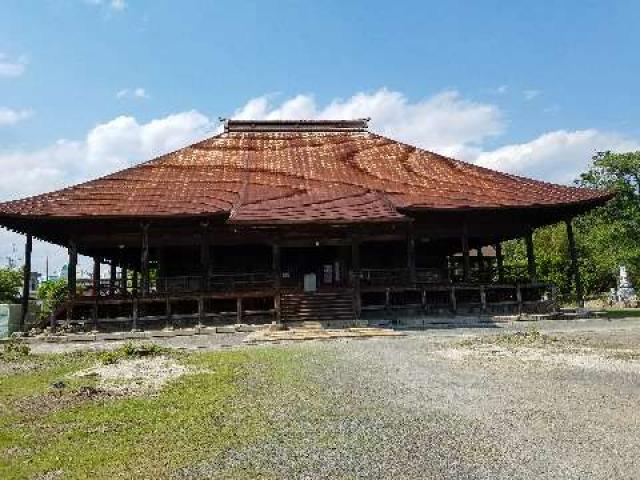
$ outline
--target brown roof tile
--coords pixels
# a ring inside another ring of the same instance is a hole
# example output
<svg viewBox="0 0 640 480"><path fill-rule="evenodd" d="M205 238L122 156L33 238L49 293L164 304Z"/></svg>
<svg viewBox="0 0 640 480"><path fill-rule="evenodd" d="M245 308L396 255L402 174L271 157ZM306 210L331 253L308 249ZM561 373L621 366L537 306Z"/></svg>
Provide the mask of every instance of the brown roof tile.
<svg viewBox="0 0 640 480"><path fill-rule="evenodd" d="M278 130L271 123L264 129L251 129L249 124L139 165L89 182L54 192L0 204L0 216L39 216L56 217L121 216L140 217L226 214L230 222L247 223L402 221L404 209L457 209L546 206L604 202L611 195L606 192L556 185L498 172L455 160L388 139L357 128L337 128L319 131L320 125L306 122L315 128Z"/></svg>

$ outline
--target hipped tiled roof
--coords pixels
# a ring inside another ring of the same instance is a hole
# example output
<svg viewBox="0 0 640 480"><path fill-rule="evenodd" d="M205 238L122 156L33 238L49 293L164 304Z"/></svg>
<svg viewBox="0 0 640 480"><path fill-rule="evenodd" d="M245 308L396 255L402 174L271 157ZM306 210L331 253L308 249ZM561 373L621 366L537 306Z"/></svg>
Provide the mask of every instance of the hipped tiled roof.
<svg viewBox="0 0 640 480"><path fill-rule="evenodd" d="M458 209L560 206L588 203L599 204L609 198L611 193L557 185L501 173L462 162L411 146L356 128L288 128L278 132L277 125L269 123L267 128L252 129L250 124L243 123L241 127L125 170L63 190L0 204L0 216L55 217L131 217L227 215L229 223L290 223L400 221L412 210L453 210Z"/></svg>

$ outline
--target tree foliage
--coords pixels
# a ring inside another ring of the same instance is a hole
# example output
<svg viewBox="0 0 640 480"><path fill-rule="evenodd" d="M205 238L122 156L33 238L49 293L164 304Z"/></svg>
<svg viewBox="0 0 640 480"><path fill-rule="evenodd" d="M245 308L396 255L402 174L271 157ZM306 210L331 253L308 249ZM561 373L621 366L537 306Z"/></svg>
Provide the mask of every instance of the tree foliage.
<svg viewBox="0 0 640 480"><path fill-rule="evenodd" d="M65 302L68 289L66 279L59 279L57 280L50 280L41 283L38 289L38 298L43 302L42 307L41 314L43 318L49 317L57 308Z"/></svg>
<svg viewBox="0 0 640 480"><path fill-rule="evenodd" d="M603 152L594 156L592 167L582 175L578 183L582 186L616 191L616 196L606 205L577 220L580 246L583 258L589 260L588 264L582 263L585 280L585 286L590 292L601 291L614 286L619 265L626 265L635 284L640 277L640 152L619 153Z"/></svg>
<svg viewBox="0 0 640 480"><path fill-rule="evenodd" d="M574 227L579 264L585 295L592 296L616 286L619 265L627 265L632 281L640 286L640 152L619 153L603 152L594 156L590 169L582 174L576 184L585 187L616 191L617 195L606 205L575 219ZM539 229L534 233L534 240L538 277L542 280L555 284L563 295L568 296L572 293L571 268L565 224L558 224ZM526 265L526 252L523 242L515 240L504 243L505 265Z"/></svg>
<svg viewBox="0 0 640 480"><path fill-rule="evenodd" d="M21 270L13 268L0 268L0 303L14 303L18 302L23 281L23 273Z"/></svg>

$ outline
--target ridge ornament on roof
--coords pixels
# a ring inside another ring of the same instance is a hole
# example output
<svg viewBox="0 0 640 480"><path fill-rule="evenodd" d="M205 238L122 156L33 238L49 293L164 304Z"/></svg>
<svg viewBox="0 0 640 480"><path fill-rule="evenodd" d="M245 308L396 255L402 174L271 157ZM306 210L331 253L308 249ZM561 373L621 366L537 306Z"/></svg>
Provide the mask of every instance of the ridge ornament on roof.
<svg viewBox="0 0 640 480"><path fill-rule="evenodd" d="M223 119L225 133L246 132L363 132L367 131L370 118L347 120L243 120Z"/></svg>

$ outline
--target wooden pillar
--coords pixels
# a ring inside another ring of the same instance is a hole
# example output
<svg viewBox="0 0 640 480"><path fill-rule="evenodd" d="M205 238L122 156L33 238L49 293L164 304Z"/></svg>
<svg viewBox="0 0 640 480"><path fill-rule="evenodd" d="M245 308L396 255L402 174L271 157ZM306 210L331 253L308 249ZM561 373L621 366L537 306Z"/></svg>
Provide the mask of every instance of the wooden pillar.
<svg viewBox="0 0 640 480"><path fill-rule="evenodd" d="M523 303L522 292L520 284L517 284L516 289L516 297L517 301L518 315L521 315L523 310Z"/></svg>
<svg viewBox="0 0 640 480"><path fill-rule="evenodd" d="M499 241L495 246L496 259L497 265L497 274L499 283L504 283L504 261L501 243Z"/></svg>
<svg viewBox="0 0 640 480"><path fill-rule="evenodd" d="M78 258L77 245L75 240L69 240L68 253L69 256L67 277L68 281L68 296L67 319L68 322L72 320L73 316L73 310L77 287L76 284L77 256Z"/></svg>
<svg viewBox="0 0 640 480"><path fill-rule="evenodd" d="M457 314L457 301L455 293L455 286L451 286L450 289L450 298L451 310L454 315Z"/></svg>
<svg viewBox="0 0 640 480"><path fill-rule="evenodd" d="M132 331L138 330L137 329L137 324L139 316L139 301L138 297L134 297L132 300Z"/></svg>
<svg viewBox="0 0 640 480"><path fill-rule="evenodd" d="M480 285L479 296L480 294L481 309L481 313L483 314L487 312L486 290L484 285Z"/></svg>
<svg viewBox="0 0 640 480"><path fill-rule="evenodd" d="M416 282L416 265L415 242L415 238L413 228L411 224L408 229L407 240L407 266L409 270L409 280L412 286L415 286Z"/></svg>
<svg viewBox="0 0 640 480"><path fill-rule="evenodd" d="M27 235L25 243L25 261L23 271L22 307L19 330L24 332L26 319L28 314L30 293L31 273L31 266L32 254L33 240L31 235Z"/></svg>
<svg viewBox="0 0 640 480"><path fill-rule="evenodd" d="M166 324L166 328L173 327L171 302L170 300L169 293L166 293L165 306Z"/></svg>
<svg viewBox="0 0 640 480"><path fill-rule="evenodd" d="M468 283L470 280L470 265L469 248L468 235L465 228L462 237L461 242L463 261L463 282Z"/></svg>
<svg viewBox="0 0 640 480"><path fill-rule="evenodd" d="M385 310L387 313L387 315L390 315L391 311L391 289L387 287L385 290Z"/></svg>
<svg viewBox="0 0 640 480"><path fill-rule="evenodd" d="M92 330L97 332L98 328L98 316L99 300L99 296L96 296L95 299L92 309L92 326L93 324Z"/></svg>
<svg viewBox="0 0 640 480"><path fill-rule="evenodd" d="M92 283L95 296L99 296L100 292L100 282L101 272L100 270L101 266L99 257L93 257L93 274Z"/></svg>
<svg viewBox="0 0 640 480"><path fill-rule="evenodd" d="M166 253L166 249L164 246L160 246L156 249L157 255L157 269L156 288L158 292L164 292L168 290L167 269L166 260L167 256Z"/></svg>
<svg viewBox="0 0 640 480"><path fill-rule="evenodd" d="M477 254L476 256L478 268L479 278L480 282L484 282L485 280L484 274L485 270L485 259L482 252L482 246L478 246L476 252L477 250Z"/></svg>
<svg viewBox="0 0 640 480"><path fill-rule="evenodd" d="M525 237L526 250L527 254L528 277L530 282L535 282L536 278L536 266L534 249L533 238L533 232L529 231Z"/></svg>
<svg viewBox="0 0 640 480"><path fill-rule="evenodd" d="M138 273L136 270L132 270L132 295L136 296L138 293Z"/></svg>
<svg viewBox="0 0 640 480"><path fill-rule="evenodd" d="M360 242L359 238L355 237L352 240L352 276L353 298L353 306L355 317L359 320L361 312L361 304L360 281L361 277L360 254Z"/></svg>
<svg viewBox="0 0 640 480"><path fill-rule="evenodd" d="M201 290L205 291L209 289L210 261L210 248L209 237L208 222L203 222L201 225L202 229L201 234L201 246L200 250L201 272Z"/></svg>
<svg viewBox="0 0 640 480"><path fill-rule="evenodd" d="M126 295L128 291L128 268L126 264L123 264L121 268L121 286L123 294Z"/></svg>
<svg viewBox="0 0 640 480"><path fill-rule="evenodd" d="M242 297L237 297L236 303L237 305L237 316L236 323L241 324L243 320L243 302Z"/></svg>
<svg viewBox="0 0 640 480"><path fill-rule="evenodd" d="M205 302L204 298L202 294L200 294L198 298L198 322L197 326L198 328L202 327L204 321L205 313Z"/></svg>
<svg viewBox="0 0 640 480"><path fill-rule="evenodd" d="M584 307L584 302L582 285L578 261L578 255L575 242L575 238L572 223L572 218L565 221L566 225L569 251L571 262L571 272L578 306Z"/></svg>
<svg viewBox="0 0 640 480"><path fill-rule="evenodd" d="M281 264L280 245L276 244L272 244L272 265L274 288L275 292L274 299L274 311L275 309L276 322L280 323L282 319L281 318Z"/></svg>
<svg viewBox="0 0 640 480"><path fill-rule="evenodd" d="M142 226L141 257L141 293L143 297L148 295L149 291L149 236L148 238L149 223L143 223Z"/></svg>
<svg viewBox="0 0 640 480"><path fill-rule="evenodd" d="M110 272L109 291L109 295L111 296L115 295L116 289L116 280L117 282L116 273L116 265L114 260L112 260L110 266Z"/></svg>
<svg viewBox="0 0 640 480"><path fill-rule="evenodd" d="M158 272L158 277L163 279L167 276L166 263L166 249L163 245L157 248Z"/></svg>

